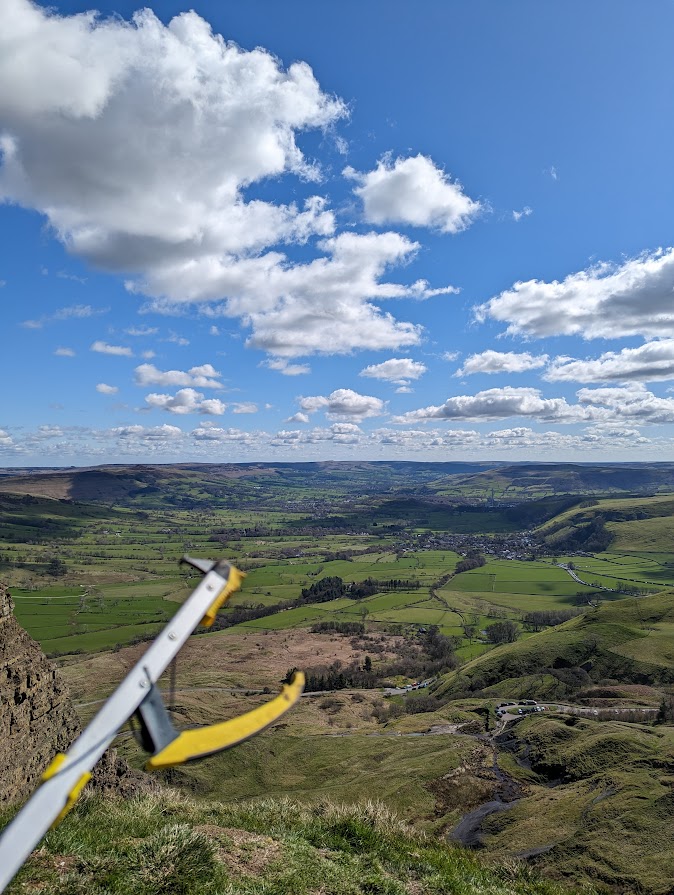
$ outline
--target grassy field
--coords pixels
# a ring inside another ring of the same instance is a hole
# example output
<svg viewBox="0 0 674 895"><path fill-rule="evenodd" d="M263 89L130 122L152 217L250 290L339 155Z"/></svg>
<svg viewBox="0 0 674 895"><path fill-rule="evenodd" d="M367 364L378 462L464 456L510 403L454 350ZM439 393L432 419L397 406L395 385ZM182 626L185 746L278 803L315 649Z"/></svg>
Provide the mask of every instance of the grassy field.
<svg viewBox="0 0 674 895"><path fill-rule="evenodd" d="M28 505L9 495L0 495L7 512L0 530L0 572L4 564L16 598L18 618L51 655L107 649L151 634L169 618L197 580L175 562L184 551L201 558L225 554L248 571L243 589L230 603L266 605L295 600L303 589L322 577L337 576L348 582L401 580L416 582L416 588L382 593L357 602L346 599L293 609L244 624L253 630L282 630L308 626L320 620L365 620L373 626L439 626L443 633L463 639L459 654L464 658L483 652L485 646L463 636L467 622L482 631L499 616L519 621L529 611L582 606L597 590L578 583L550 561L490 560L486 566L456 576L437 591L436 583L451 574L459 557L450 550L387 551L387 535L326 533L317 538L290 534L288 524L302 517L291 512L222 509L206 511L116 509L30 497ZM573 561L582 580L610 589L636 587L651 592L674 581L674 556L661 552L657 555L608 553L595 557L558 557L558 561ZM65 565L63 577L51 581L45 569L56 554ZM674 504L662 498L643 502L653 512L664 512ZM615 511L625 512L624 501L605 501ZM30 531L32 544L16 540ZM389 501L387 507L407 507Z"/></svg>
<svg viewBox="0 0 674 895"><path fill-rule="evenodd" d="M160 892L197 895L273 893L277 895L310 895L319 891L327 895L404 895L421 892L450 892L456 895L561 895L570 890L541 879L521 865L489 866L471 854L412 831L380 803L348 807L326 804L314 809L288 800L268 800L254 804L200 803L169 791L159 795L112 803L91 799L83 800L33 857L7 892L11 895L33 888L47 895L67 892L155 895Z"/></svg>

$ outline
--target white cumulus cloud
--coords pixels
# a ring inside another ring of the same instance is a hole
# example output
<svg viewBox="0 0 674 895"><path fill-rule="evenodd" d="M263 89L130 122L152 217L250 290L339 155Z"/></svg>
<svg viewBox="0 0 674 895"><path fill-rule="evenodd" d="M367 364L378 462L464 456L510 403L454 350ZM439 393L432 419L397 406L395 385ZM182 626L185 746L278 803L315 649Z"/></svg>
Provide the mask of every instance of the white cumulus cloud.
<svg viewBox="0 0 674 895"><path fill-rule="evenodd" d="M501 352L490 350L486 350L480 353L474 354L466 359L463 365L454 375L459 376L465 376L480 373L486 374L501 373L518 373L537 368L544 367L548 361L548 355L535 356L529 353Z"/></svg>
<svg viewBox="0 0 674 895"><path fill-rule="evenodd" d="M641 335L647 338L674 337L674 247L629 259L620 265L603 264L568 276L564 280L547 282L536 280L516 283L509 289L476 308L477 319L484 322L487 318L507 323L507 333L541 337L555 335L578 335L585 339L626 337Z"/></svg>
<svg viewBox="0 0 674 895"><path fill-rule="evenodd" d="M66 347L57 347L54 352L54 356L65 357L75 357L75 352L73 349Z"/></svg>
<svg viewBox="0 0 674 895"><path fill-rule="evenodd" d="M370 365L359 372L360 376L395 382L399 382L403 380L414 380L418 379L427 371L427 367L423 363L415 361L410 358L393 358L378 364Z"/></svg>
<svg viewBox="0 0 674 895"><path fill-rule="evenodd" d="M259 441L265 437L265 433L253 432L248 432L233 428L224 429L209 423L205 423L192 431L191 437L197 441L206 442L235 443L240 443L251 444Z"/></svg>
<svg viewBox="0 0 674 895"><path fill-rule="evenodd" d="M326 126L346 113L344 104L322 92L308 65L299 61L284 71L275 57L261 48L248 52L212 33L209 24L194 12L180 13L165 26L148 8L135 14L130 23L117 18L99 20L94 13L60 17L25 0L4 0L0 8L0 120L6 133L0 190L7 199L41 210L71 250L107 267L130 269L172 254L207 254L209 250L237 251L332 230L332 217L314 204L305 210L258 201L244 202L240 190L247 184L289 171L310 178L317 176L294 139L298 131Z"/></svg>
<svg viewBox="0 0 674 895"><path fill-rule="evenodd" d="M376 224L399 223L436 228L444 232L455 233L467 227L481 209L481 205L467 196L458 182L452 181L431 159L420 154L414 157L391 159L387 156L380 160L373 171L361 173L348 166L343 174L359 183L353 192L363 200L365 220Z"/></svg>
<svg viewBox="0 0 674 895"><path fill-rule="evenodd" d="M202 312L235 318L252 331L248 344L275 357L344 353L361 349L394 350L419 343L422 328L383 311L378 303L388 298L425 298L457 291L454 287L433 288L422 278L411 284L385 282L390 267L410 261L420 247L397 233L335 235L335 218L324 196L310 195L299 203L278 204L249 196L249 189L262 181L291 175L311 182L320 174L298 147L297 135L310 129L326 129L348 113L342 101L323 92L308 64L297 61L286 68L265 49L245 50L215 34L196 12L183 12L164 25L148 8L136 14L130 22L89 13L63 16L24 0L0 2L0 199L42 212L69 252L105 269L125 273L129 290L148 296L151 309L171 313L182 303L196 303ZM430 160L421 156L378 164L377 172L362 175L360 190L377 192L376 177L390 202L363 197L375 217L418 221L450 232L464 227L480 208ZM298 263L278 247L304 243L319 238L313 261ZM396 178L406 188L408 199L390 199ZM408 201L412 191L418 199L413 208Z"/></svg>
<svg viewBox="0 0 674 895"><path fill-rule="evenodd" d="M295 364L289 363L285 358L274 358L263 362L263 365L272 370L279 371L282 375L293 376L309 374L311 370L310 366L306 364Z"/></svg>
<svg viewBox="0 0 674 895"><path fill-rule="evenodd" d="M636 348L625 348L618 352L609 351L594 359L576 359L568 357L556 357L546 371L543 378L550 381L602 382L619 381L653 381L674 379L674 339L664 339L646 343Z"/></svg>
<svg viewBox="0 0 674 895"><path fill-rule="evenodd" d="M212 415L222 415L228 406L218 399L206 399L203 394L192 388L182 388L174 395L153 393L146 396L145 401L151 408L162 409L177 414L185 414L196 413Z"/></svg>
<svg viewBox="0 0 674 895"><path fill-rule="evenodd" d="M448 420L468 420L472 421L505 419L509 417L520 417L559 422L572 422L594 418L592 413L577 406L571 405L563 398L543 398L539 390L532 388L519 388L506 387L485 390L473 395L461 395L448 398L443 405L421 408L404 414L393 419L394 423L404 423L443 419Z"/></svg>
<svg viewBox="0 0 674 895"><path fill-rule="evenodd" d="M181 386L188 386L198 388L222 389L223 385L220 380L221 374L210 364L205 364L193 367L186 371L173 370L161 371L151 364L142 364L135 368L135 384L142 387L155 385L164 387Z"/></svg>
<svg viewBox="0 0 674 895"><path fill-rule="evenodd" d="M305 264L291 264L284 254L273 252L247 259L211 258L201 263L175 261L152 271L152 276L136 287L149 295L162 296L151 303L156 311L168 310L184 302L215 302L222 296L229 297L209 313L240 318L253 332L247 344L284 358L315 354L339 354L365 349L382 350L417 344L421 337L422 327L406 322L401 322L379 308L377 301L410 297L422 299L438 294L456 292L453 286L433 290L422 280L408 285L382 281L388 267L409 262L419 251L420 245L395 232L361 234L346 232L318 243L324 255Z"/></svg>
<svg viewBox="0 0 674 895"><path fill-rule="evenodd" d="M577 395L581 404L588 405L592 408L599 407L609 408L613 413L608 417L608 422L636 425L658 425L674 423L674 398L661 398L652 393L641 383L635 382L623 387L611 387L591 389L585 388L578 390Z"/></svg>
<svg viewBox="0 0 674 895"><path fill-rule="evenodd" d="M164 425L153 427L146 427L139 425L134 425L122 427L116 427L110 430L111 434L121 439L147 439L151 440L178 439L182 437L184 433L179 427L163 424Z"/></svg>
<svg viewBox="0 0 674 895"><path fill-rule="evenodd" d="M306 414L310 414L322 409L328 418L338 420L362 420L369 417L380 416L385 412L385 402L376 397L362 395L350 389L337 389L328 396L307 396L299 399L300 408Z"/></svg>
<svg viewBox="0 0 674 895"><path fill-rule="evenodd" d="M117 356L123 356L130 357L134 355L130 347L112 345L100 340L96 340L90 347L91 351L108 355Z"/></svg>
<svg viewBox="0 0 674 895"><path fill-rule="evenodd" d="M113 395L118 393L119 389L118 387L110 385L103 383L98 383L96 386L96 391L102 394L107 395Z"/></svg>

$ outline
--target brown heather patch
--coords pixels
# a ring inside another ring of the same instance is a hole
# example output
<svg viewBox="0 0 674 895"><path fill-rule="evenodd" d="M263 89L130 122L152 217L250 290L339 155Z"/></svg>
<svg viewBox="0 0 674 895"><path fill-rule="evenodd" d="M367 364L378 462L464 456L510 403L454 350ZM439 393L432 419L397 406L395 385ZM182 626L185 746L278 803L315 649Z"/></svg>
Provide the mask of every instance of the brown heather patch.
<svg viewBox="0 0 674 895"><path fill-rule="evenodd" d="M328 665L338 660L346 665L353 661L363 661L368 645L355 649L351 645L351 638L332 634L313 634L305 629L263 632L232 629L221 632L191 637L181 652L178 661L177 688L204 687L254 689L269 687L275 692L288 669L294 667L303 668L318 665ZM108 695L147 649L147 643L87 656L68 657L62 664L62 671L76 702L81 703ZM399 638L385 635L386 657L394 655L395 645ZM162 687L169 687L166 675Z"/></svg>

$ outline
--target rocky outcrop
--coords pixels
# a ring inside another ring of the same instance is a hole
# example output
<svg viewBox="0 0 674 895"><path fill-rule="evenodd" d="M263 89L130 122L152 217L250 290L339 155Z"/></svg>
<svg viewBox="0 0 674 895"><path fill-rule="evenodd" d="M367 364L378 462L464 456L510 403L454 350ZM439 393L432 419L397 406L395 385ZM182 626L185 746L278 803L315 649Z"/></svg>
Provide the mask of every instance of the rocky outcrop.
<svg viewBox="0 0 674 895"><path fill-rule="evenodd" d="M80 723L66 687L56 666L46 658L40 647L17 622L13 615L13 604L8 590L0 584L0 806L22 800L34 790L44 769L57 752L66 750L80 731ZM96 767L91 785L103 791L114 791L127 795L146 787L145 776L133 770L110 749Z"/></svg>

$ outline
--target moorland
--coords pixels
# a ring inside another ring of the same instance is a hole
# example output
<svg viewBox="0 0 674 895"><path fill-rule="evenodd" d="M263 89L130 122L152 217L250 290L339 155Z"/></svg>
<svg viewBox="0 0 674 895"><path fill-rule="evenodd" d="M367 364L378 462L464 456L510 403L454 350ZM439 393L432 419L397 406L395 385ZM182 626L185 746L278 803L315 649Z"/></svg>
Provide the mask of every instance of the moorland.
<svg viewBox="0 0 674 895"><path fill-rule="evenodd" d="M0 577L11 586L18 620L60 666L86 721L196 584L196 570L178 563L181 556L228 559L247 573L243 588L228 603L213 630L193 636L180 656L175 683L164 682L177 724L190 725L226 718L264 700L296 666L307 671L308 691L295 711L263 735L221 756L163 774L163 780L184 793L187 814L214 799L226 801L232 814L270 796L291 798L296 813L325 802L358 806L375 799L410 825L416 835L465 843L502 868L513 859L559 881L606 891L666 893L674 876L674 536L674 464L378 463L116 465L86 469L0 471ZM117 746L132 763L141 765L139 750L129 732L121 733Z"/></svg>

